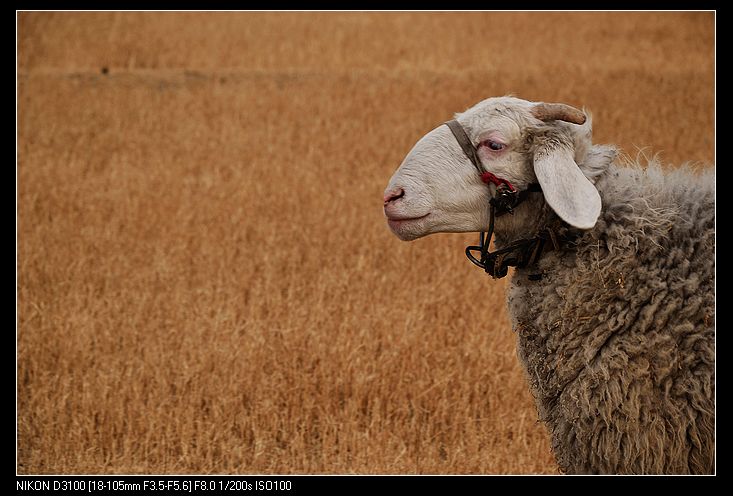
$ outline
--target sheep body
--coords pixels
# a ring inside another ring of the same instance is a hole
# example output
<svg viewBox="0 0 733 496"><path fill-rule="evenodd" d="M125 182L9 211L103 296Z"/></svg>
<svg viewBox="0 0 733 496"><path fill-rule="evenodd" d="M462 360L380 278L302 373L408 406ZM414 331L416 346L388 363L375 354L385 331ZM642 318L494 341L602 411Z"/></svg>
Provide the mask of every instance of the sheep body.
<svg viewBox="0 0 733 496"><path fill-rule="evenodd" d="M696 174L685 168L664 173L655 165L647 168L610 166L595 183L605 207L595 227L561 249L544 254L537 266L516 270L508 292L508 307L518 339L518 355L526 370L539 415L550 431L553 449L561 470L573 473L709 473L713 471L714 433L714 189L712 173ZM541 280L529 281L527 275L542 272Z"/></svg>
<svg viewBox="0 0 733 496"><path fill-rule="evenodd" d="M495 216L495 248L500 249L551 231L561 243L543 253L537 262L514 271L507 294L509 311L518 340L518 355L526 370L539 415L549 429L557 461L562 471L574 473L709 473L714 471L714 436L715 340L714 285L715 215L713 171L696 173L686 167L662 170L657 164L618 166L616 147L593 144L591 115L563 104L547 104L506 97L486 99L454 117L476 150L477 159L471 159L446 125L437 127L415 144L391 179L384 194L384 209L390 229L400 238L407 241L438 232L488 231L492 224L487 204L498 193L495 184L482 184L472 160L481 161L478 168L511 183L521 192L537 181L542 191L529 193L510 215Z"/></svg>

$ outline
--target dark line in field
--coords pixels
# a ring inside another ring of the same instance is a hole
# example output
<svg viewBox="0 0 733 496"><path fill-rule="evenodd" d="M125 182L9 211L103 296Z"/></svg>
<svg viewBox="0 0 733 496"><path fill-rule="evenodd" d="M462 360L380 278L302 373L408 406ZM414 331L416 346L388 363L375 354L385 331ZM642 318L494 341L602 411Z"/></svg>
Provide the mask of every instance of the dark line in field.
<svg viewBox="0 0 733 496"><path fill-rule="evenodd" d="M18 78L42 77L112 79L121 77L143 79L177 79L182 78L194 81L214 80L224 78L234 80L258 80L271 78L292 79L350 78L385 79L394 79L434 77L462 78L468 76L495 76L520 73L543 74L547 72L548 67L523 67L517 71L513 71L470 68L459 71L447 70L411 69L390 70L382 69L328 69L324 70L302 69L283 70L251 69L216 70L196 69L120 69L104 66L97 69L66 70L56 69L44 69L18 70ZM609 68L601 67L577 67L573 66L574 72L595 73L600 71L606 74L629 73L648 74L648 69L634 66ZM675 67L657 71L656 73L683 75L702 74L708 72L697 68ZM558 68L565 68L573 64L557 64Z"/></svg>

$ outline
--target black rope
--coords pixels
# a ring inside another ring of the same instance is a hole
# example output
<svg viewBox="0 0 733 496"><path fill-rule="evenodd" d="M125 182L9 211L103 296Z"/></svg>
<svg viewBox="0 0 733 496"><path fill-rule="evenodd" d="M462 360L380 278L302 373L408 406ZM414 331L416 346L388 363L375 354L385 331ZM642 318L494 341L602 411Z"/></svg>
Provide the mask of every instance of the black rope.
<svg viewBox="0 0 733 496"><path fill-rule="evenodd" d="M494 222L496 214L494 204L490 204L489 211L489 231L480 233L480 244L468 246L465 250L466 257L475 265L481 268L494 278L501 278L506 276L510 267L524 268L536 262L544 250L546 240L545 236L539 235L531 239L521 240L501 249L491 252L489 249L494 229ZM542 276L534 273L529 280L539 280ZM479 259L473 254L478 253Z"/></svg>
<svg viewBox="0 0 733 496"><path fill-rule="evenodd" d="M498 185L496 191L496 195L489 200L489 228L486 233L480 232L479 245L470 245L464 250L467 258L494 278L500 278L506 276L510 266L522 268L534 263L538 260L544 249L546 238L539 234L533 238L516 242L505 248L493 252L489 251L491 241L494 231L495 217L508 213L512 214L514 209L525 200L530 192L542 192L539 184L533 183L525 190L518 192L504 184ZM480 175L484 173L475 147L462 126L455 119L445 123L451 131L464 153L476 168ZM529 280L538 280L542 276L538 274L531 274ZM550 232L554 247L557 247L554 233ZM474 254L478 253L478 259Z"/></svg>

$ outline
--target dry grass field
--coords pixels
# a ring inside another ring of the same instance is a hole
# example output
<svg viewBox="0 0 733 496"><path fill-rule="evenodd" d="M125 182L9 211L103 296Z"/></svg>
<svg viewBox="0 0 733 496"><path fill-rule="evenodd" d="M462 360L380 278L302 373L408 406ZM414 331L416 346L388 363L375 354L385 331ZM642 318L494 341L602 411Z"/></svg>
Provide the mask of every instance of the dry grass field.
<svg viewBox="0 0 733 496"><path fill-rule="evenodd" d="M390 233L383 218L381 196L389 178L416 140L435 126L486 97L511 93L530 100L561 101L593 110L597 142L616 143L634 157L640 148L670 164L689 160L708 165L714 161L714 17L713 13L18 13L17 325L17 473L72 473L558 473L515 353L514 337L504 309L505 282L492 281L464 258L463 248L475 235L439 235L404 244Z"/></svg>

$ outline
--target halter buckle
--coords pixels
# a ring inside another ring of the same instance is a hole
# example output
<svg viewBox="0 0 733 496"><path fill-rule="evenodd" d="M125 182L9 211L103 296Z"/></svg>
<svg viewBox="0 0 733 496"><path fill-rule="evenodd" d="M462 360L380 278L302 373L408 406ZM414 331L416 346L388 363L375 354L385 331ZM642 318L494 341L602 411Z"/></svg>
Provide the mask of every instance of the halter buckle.
<svg viewBox="0 0 733 496"><path fill-rule="evenodd" d="M518 191L511 189L507 184L502 184L497 187L496 195L490 199L490 203L499 211L499 215L504 212L507 212L513 215L513 208L518 204Z"/></svg>

